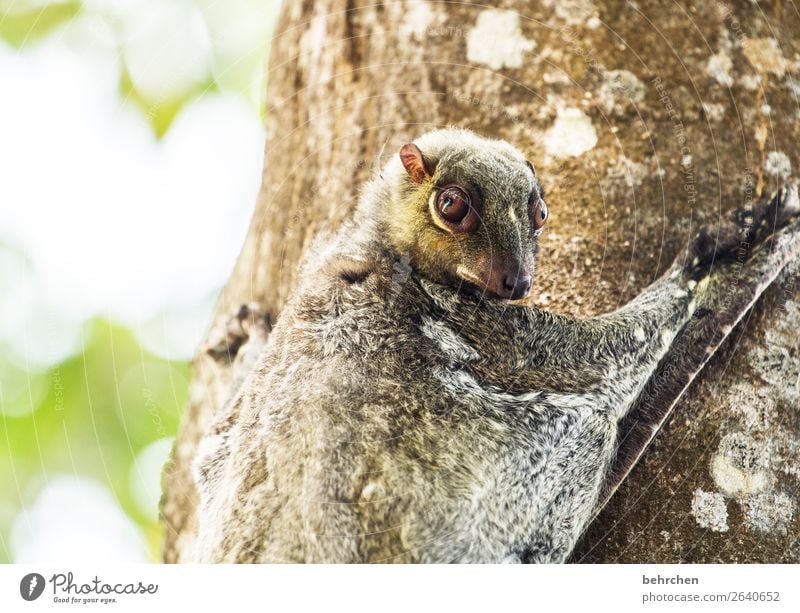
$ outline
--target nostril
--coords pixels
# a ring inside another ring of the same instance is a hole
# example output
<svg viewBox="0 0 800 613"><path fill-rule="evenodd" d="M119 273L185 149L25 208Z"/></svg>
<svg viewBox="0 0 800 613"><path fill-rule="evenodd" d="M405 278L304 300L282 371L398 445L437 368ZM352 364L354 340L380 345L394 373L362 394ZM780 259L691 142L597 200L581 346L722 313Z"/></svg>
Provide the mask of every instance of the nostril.
<svg viewBox="0 0 800 613"><path fill-rule="evenodd" d="M523 298L527 296L530 290L531 286L532 279L530 275L525 275L516 279L516 282L512 292L511 299L515 300Z"/></svg>
<svg viewBox="0 0 800 613"><path fill-rule="evenodd" d="M514 300L521 299L528 295L532 283L532 279L530 275L522 275L520 276L505 274L502 280L502 288L501 297L508 298Z"/></svg>

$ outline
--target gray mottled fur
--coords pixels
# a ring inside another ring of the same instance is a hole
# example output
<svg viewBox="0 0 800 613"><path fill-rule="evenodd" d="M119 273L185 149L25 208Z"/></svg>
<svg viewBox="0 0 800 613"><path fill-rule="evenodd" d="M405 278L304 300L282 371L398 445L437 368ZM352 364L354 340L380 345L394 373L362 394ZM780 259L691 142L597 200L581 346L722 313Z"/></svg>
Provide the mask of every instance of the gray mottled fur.
<svg viewBox="0 0 800 613"><path fill-rule="evenodd" d="M418 265L414 244L396 244L390 218L392 207L425 206L431 187L411 184L398 160L392 160L365 190L353 221L334 236L320 239L303 266L299 284L272 331L257 362L201 444L195 468L201 501L196 560L221 562L563 562L591 518L615 453L618 425L702 297L707 258L698 257L689 267L679 262L631 303L614 312L584 320L493 299L459 286L457 279ZM534 254L535 241L526 220L527 195L535 184L521 154L505 142L485 140L469 132L450 130L427 134L415 142L437 161L437 171L470 172L479 178L487 195L486 230L499 251ZM397 263L407 251L412 255L409 275L398 275ZM518 216L500 216L510 206L519 206ZM515 226L500 222L516 217ZM775 256L774 268L786 263Z"/></svg>

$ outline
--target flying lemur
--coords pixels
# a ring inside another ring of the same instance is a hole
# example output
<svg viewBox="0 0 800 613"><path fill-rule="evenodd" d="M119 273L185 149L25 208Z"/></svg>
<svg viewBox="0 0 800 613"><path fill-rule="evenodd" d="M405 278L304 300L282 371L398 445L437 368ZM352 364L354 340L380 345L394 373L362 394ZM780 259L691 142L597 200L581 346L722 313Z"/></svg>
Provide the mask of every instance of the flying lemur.
<svg viewBox="0 0 800 613"><path fill-rule="evenodd" d="M534 278L537 242L550 214L535 170L518 149L503 141L484 138L466 130L448 129L427 133L403 147L367 185L352 219L334 235L319 238L299 272L297 285L257 360L201 443L195 466L200 502L196 560L216 562L564 562L593 515L616 453L619 425L684 326L703 309L705 291L730 281L740 240L735 223L717 236L704 231L663 276L627 305L613 312L583 319L556 314L524 304ZM761 280L754 299L798 250L797 191L789 188L767 203L739 212L738 222L747 223L752 243L774 233L783 241L781 249L753 251L745 265L758 267Z"/></svg>

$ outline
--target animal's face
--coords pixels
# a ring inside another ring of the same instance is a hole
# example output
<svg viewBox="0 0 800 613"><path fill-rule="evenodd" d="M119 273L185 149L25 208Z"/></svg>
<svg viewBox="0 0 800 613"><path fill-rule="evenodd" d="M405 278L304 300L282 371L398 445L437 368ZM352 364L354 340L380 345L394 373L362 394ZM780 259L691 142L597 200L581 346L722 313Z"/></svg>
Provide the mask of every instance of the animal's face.
<svg viewBox="0 0 800 613"><path fill-rule="evenodd" d="M495 297L511 300L523 299L529 294L535 269L536 244L548 216L548 210L533 168L518 151L506 143L484 139L463 131L442 131L420 138L418 144L407 144L401 149L400 158L407 174L399 195L401 211L396 211L394 229L401 234L416 267L435 278L452 283L465 282ZM426 140L430 146L430 152L425 152Z"/></svg>

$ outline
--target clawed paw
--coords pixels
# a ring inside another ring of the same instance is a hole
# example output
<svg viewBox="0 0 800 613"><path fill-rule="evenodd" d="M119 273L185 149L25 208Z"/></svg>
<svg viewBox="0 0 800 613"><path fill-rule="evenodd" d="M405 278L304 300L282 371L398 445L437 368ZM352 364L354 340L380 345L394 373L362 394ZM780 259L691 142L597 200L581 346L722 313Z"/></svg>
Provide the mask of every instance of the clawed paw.
<svg viewBox="0 0 800 613"><path fill-rule="evenodd" d="M746 261L754 247L760 244L783 227L800 213L800 201L796 184L780 188L771 198L761 200L753 204L743 206L734 211L729 220L715 228L701 227L691 246L686 271L690 278L697 280L706 275L713 264L736 261Z"/></svg>

